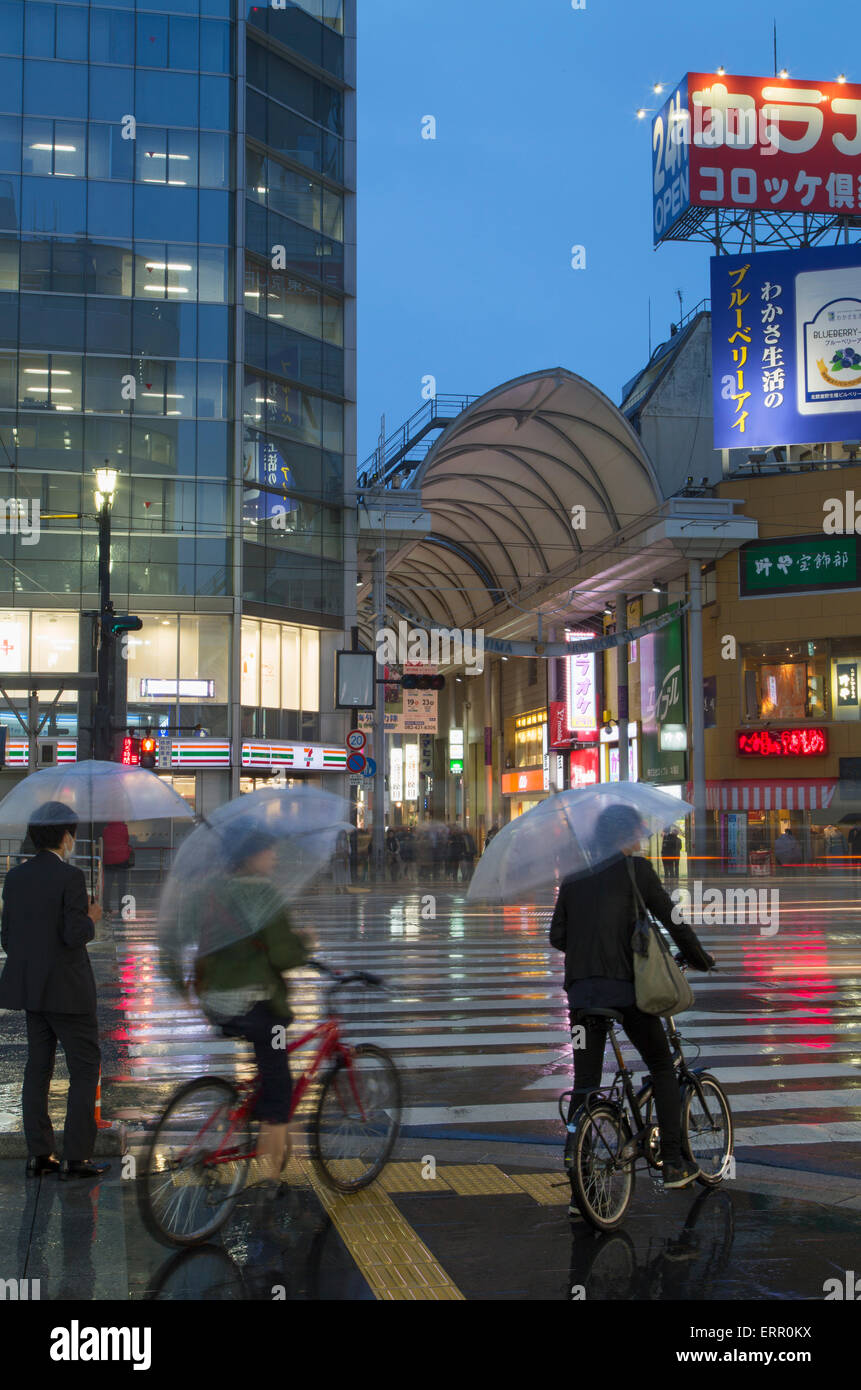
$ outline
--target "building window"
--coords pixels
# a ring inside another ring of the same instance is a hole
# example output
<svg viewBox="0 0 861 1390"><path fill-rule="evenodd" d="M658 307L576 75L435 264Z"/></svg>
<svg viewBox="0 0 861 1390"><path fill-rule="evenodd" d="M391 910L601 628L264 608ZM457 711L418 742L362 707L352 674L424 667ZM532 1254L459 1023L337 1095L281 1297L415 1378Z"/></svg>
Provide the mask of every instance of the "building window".
<svg viewBox="0 0 861 1390"><path fill-rule="evenodd" d="M516 768L541 766L543 757L546 728L546 711L540 710L518 716L515 720L515 747L514 764Z"/></svg>
<svg viewBox="0 0 861 1390"><path fill-rule="evenodd" d="M242 619L241 658L242 662L241 703L246 707L297 710L314 713L319 711L319 632L315 629L249 619Z"/></svg>
<svg viewBox="0 0 861 1390"><path fill-rule="evenodd" d="M804 719L821 719L829 717L828 642L822 641L785 642L748 644L742 648L743 716L746 721L786 721Z"/></svg>

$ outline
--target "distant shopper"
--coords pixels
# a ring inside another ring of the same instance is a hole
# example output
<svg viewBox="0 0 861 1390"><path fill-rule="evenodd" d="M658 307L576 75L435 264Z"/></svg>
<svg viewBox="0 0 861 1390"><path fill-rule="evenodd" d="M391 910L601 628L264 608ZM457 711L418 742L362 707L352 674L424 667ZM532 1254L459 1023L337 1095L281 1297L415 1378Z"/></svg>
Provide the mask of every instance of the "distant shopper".
<svg viewBox="0 0 861 1390"><path fill-rule="evenodd" d="M133 859L128 828L126 822L116 821L107 824L102 832L104 876L104 900L103 905L107 918L111 916L114 893L116 888L117 913L121 915L123 906L123 900L127 894L128 886L128 872Z"/></svg>
<svg viewBox="0 0 861 1390"><path fill-rule="evenodd" d="M679 858L682 847L682 841L675 827L671 827L664 833L661 850L661 855L665 878L679 879Z"/></svg>
<svg viewBox="0 0 861 1390"><path fill-rule="evenodd" d="M477 849L474 838L469 830L465 829L463 833L463 849L461 861L461 875L463 881L469 882L472 877Z"/></svg>
<svg viewBox="0 0 861 1390"><path fill-rule="evenodd" d="M400 843L394 828L388 828L385 844L387 865L390 881L395 882L400 876L401 868Z"/></svg>
<svg viewBox="0 0 861 1390"><path fill-rule="evenodd" d="M338 834L332 861L334 892L346 894L350 883L350 845L346 831L341 829Z"/></svg>
<svg viewBox="0 0 861 1390"><path fill-rule="evenodd" d="M801 846L789 827L786 827L776 839L774 846L774 856L779 869L784 873L794 873L800 865L801 853Z"/></svg>
<svg viewBox="0 0 861 1390"><path fill-rule="evenodd" d="M36 856L10 869L4 882L0 943L8 955L0 982L0 1008L25 1011L28 1049L22 1092L23 1126L29 1155L26 1168L28 1178L55 1173L61 1178L100 1178L110 1165L91 1162L97 1132L94 1114L100 1066L95 979L85 945L92 940L103 909L88 899L84 873L67 862L74 850L78 819L74 811L59 801L42 805L28 829ZM47 1106L58 1041L62 1046L69 1074L62 1163L54 1155L54 1133Z"/></svg>
<svg viewBox="0 0 861 1390"><path fill-rule="evenodd" d="M852 867L855 872L861 871L861 825L855 824L850 830L848 836L848 841L849 853L852 859Z"/></svg>
<svg viewBox="0 0 861 1390"><path fill-rule="evenodd" d="M499 827L497 823L494 823L488 831L485 841L484 849L486 850L492 841L499 832Z"/></svg>
<svg viewBox="0 0 861 1390"><path fill-rule="evenodd" d="M446 871L447 877L457 881L459 868L464 852L464 838L460 827L456 823L450 827L446 852Z"/></svg>
<svg viewBox="0 0 861 1390"><path fill-rule="evenodd" d="M357 831L357 876L360 881L367 881L369 874L369 858L372 847L372 838L370 830L362 828Z"/></svg>

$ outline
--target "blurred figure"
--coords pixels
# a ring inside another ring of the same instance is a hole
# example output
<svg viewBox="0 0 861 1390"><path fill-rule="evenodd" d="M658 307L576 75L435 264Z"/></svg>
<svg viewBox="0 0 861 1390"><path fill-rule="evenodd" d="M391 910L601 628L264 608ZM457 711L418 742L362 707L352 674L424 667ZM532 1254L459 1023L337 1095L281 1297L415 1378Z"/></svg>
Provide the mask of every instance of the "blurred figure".
<svg viewBox="0 0 861 1390"><path fill-rule="evenodd" d="M246 831L225 845L226 859L224 876L211 880L198 902L200 942L195 967L195 990L208 1019L228 1032L245 1037L253 1046L262 1087L254 1115L259 1123L257 1154L261 1177L274 1195L282 1168L290 1156L288 1129L292 1092L287 1048L273 1046L276 1028L288 1026L293 1018L285 972L304 964L309 957L304 939L293 927L288 913L268 881L276 862L277 840L259 831ZM209 953L206 949L207 928L222 940L234 933L236 940ZM164 962L175 986L185 992L174 961ZM250 935L243 935L243 922L263 920L264 926Z"/></svg>
<svg viewBox="0 0 861 1390"><path fill-rule="evenodd" d="M474 838L469 830L464 828L462 839L463 847L461 861L461 875L462 881L469 882L472 877L477 850Z"/></svg>
<svg viewBox="0 0 861 1390"><path fill-rule="evenodd" d="M848 836L848 843L849 853L852 858L852 868L857 873L861 868L861 825L855 824L850 830Z"/></svg>
<svg viewBox="0 0 861 1390"><path fill-rule="evenodd" d="M338 833L332 863L334 889L336 893L347 893L350 882L350 845L346 831L342 830Z"/></svg>
<svg viewBox="0 0 861 1390"><path fill-rule="evenodd" d="M117 912L121 917L124 898L128 888L128 873L132 858L128 828L125 822L116 821L107 823L102 831L104 878L104 898L103 907L109 920L112 914L112 902L116 888Z"/></svg>
<svg viewBox="0 0 861 1390"><path fill-rule="evenodd" d="M456 822L449 829L445 860L447 877L457 882L459 867L464 854L464 841L462 831Z"/></svg>
<svg viewBox="0 0 861 1390"><path fill-rule="evenodd" d="M412 881L414 877L414 868L416 861L416 842L412 827L406 827L399 836L399 848L402 867L402 879Z"/></svg>
<svg viewBox="0 0 861 1390"><path fill-rule="evenodd" d="M371 852L372 838L370 830L363 827L357 830L357 878L361 881L367 881L369 874L369 857Z"/></svg>
<svg viewBox="0 0 861 1390"><path fill-rule="evenodd" d="M679 857L682 847L682 840L675 826L670 826L664 833L661 850L661 855L665 878L678 879L679 875Z"/></svg>
<svg viewBox="0 0 861 1390"><path fill-rule="evenodd" d="M36 856L9 870L4 883L0 943L8 955L0 984L0 1008L26 1011L28 1050L22 1093L23 1125L28 1149L27 1176L57 1173L60 1178L99 1178L111 1165L91 1162L97 1132L94 1115L100 1063L95 979L85 945L93 939L103 910L88 898L84 873L67 862L74 851L78 815L62 802L47 802L27 829ZM54 1155L54 1134L47 1106L58 1040L65 1055L69 1077L62 1164Z"/></svg>
<svg viewBox="0 0 861 1390"><path fill-rule="evenodd" d="M499 825L495 822L489 830L485 842L484 849L486 850L492 841L499 832Z"/></svg>
<svg viewBox="0 0 861 1390"><path fill-rule="evenodd" d="M401 864L400 843L394 828L390 827L387 832L386 839L386 858L390 881L396 882L400 876Z"/></svg>
<svg viewBox="0 0 861 1390"><path fill-rule="evenodd" d="M801 854L801 846L788 825L776 839L774 845L774 856L779 869L784 873L790 874L794 873L800 864Z"/></svg>

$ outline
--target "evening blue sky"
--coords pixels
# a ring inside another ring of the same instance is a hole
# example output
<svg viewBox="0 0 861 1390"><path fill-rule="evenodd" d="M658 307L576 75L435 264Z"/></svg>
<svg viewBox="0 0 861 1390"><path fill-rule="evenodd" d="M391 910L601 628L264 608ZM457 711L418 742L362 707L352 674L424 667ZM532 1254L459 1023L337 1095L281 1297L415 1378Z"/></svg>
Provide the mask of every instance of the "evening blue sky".
<svg viewBox="0 0 861 1390"><path fill-rule="evenodd" d="M583 11L562 0L359 0L359 463L375 448L382 411L390 433L421 405L421 379L431 373L440 393L481 394L503 380L559 364L592 380L618 404L621 387L648 358L648 298L652 298L652 346L664 340L679 314L678 288L687 311L709 294L709 246L669 242L652 249L650 119L636 121L636 108L662 105L651 89L657 79L671 87L688 70L772 74L772 7L731 0L710 4L588 0ZM861 22L851 7L836 9L784 0L778 9L778 62L798 78L861 81ZM572 270L570 247L586 246L586 270ZM421 139L422 116L437 120L437 140Z"/></svg>

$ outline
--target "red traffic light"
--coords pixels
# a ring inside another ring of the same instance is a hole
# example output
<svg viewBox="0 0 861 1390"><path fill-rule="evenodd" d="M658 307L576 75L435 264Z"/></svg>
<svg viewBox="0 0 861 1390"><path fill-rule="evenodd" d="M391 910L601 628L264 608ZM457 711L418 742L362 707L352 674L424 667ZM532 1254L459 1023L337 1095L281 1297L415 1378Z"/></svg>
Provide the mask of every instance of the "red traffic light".
<svg viewBox="0 0 861 1390"><path fill-rule="evenodd" d="M145 737L141 740L140 747L140 751L143 753L153 753L156 749L156 740L152 737Z"/></svg>
<svg viewBox="0 0 861 1390"><path fill-rule="evenodd" d="M156 766L157 743L156 738L148 734L141 739L140 748L140 766L145 769L153 770Z"/></svg>
<svg viewBox="0 0 861 1390"><path fill-rule="evenodd" d="M418 689L439 691L445 689L445 678L441 675L420 675L408 674L402 676L400 683L403 689L410 690Z"/></svg>

